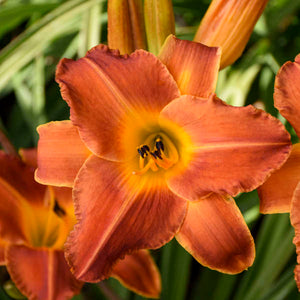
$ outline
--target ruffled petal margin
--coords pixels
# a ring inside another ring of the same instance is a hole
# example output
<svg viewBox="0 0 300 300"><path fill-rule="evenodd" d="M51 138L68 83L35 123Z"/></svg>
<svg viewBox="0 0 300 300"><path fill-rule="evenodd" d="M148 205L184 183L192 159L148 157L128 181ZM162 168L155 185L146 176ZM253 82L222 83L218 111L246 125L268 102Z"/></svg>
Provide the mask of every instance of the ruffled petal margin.
<svg viewBox="0 0 300 300"><path fill-rule="evenodd" d="M197 202L190 202L188 208L188 212L182 227L176 237L178 241L187 251L191 253L198 262L205 266L218 271L231 274L235 274L243 271L252 265L255 257L255 250L254 241L240 211L232 198L221 196L213 193L212 195Z"/></svg>
<svg viewBox="0 0 300 300"><path fill-rule="evenodd" d="M159 298L161 290L161 280L159 271L153 259L150 254L148 250L140 250L130 255L126 255L124 259L118 261L114 267L111 276L117 279L125 286L131 290L145 297L155 298Z"/></svg>
<svg viewBox="0 0 300 300"><path fill-rule="evenodd" d="M153 55L143 50L138 50L129 56L120 56L118 51L109 50L106 45L99 45L90 50L85 57L75 61L67 59L62 59L57 68L56 79L60 85L62 97L66 100L71 110L71 120L78 128L82 139L93 153L106 159L119 161L125 159L120 142L125 130L124 125L125 121L143 113L158 115L162 108L172 100L180 95L176 83L164 65Z"/></svg>
<svg viewBox="0 0 300 300"><path fill-rule="evenodd" d="M274 172L262 186L258 188L258 193L260 201L260 212L266 214L281 213L285 213L290 212L291 208L291 204L294 191L297 185L300 180L300 143L296 143L298 144L294 144L290 155L284 165L278 170Z"/></svg>
<svg viewBox="0 0 300 300"><path fill-rule="evenodd" d="M300 54L295 58L295 62L286 62L281 68L278 73L276 77L275 84L274 101L274 105L279 111L291 124L294 128L299 138L300 136L300 101L299 103L300 95Z"/></svg>
<svg viewBox="0 0 300 300"><path fill-rule="evenodd" d="M188 96L182 96L165 107L161 114L162 117L166 118L179 125L191 138L190 160L181 171L169 176L167 182L170 189L175 193L188 200L197 200L211 192L222 194L236 195L241 192L251 191L264 182L273 170L278 168L286 161L291 149L290 137L282 124L276 119L262 110L258 110L251 106L243 107L233 107L214 97L207 99Z"/></svg>
<svg viewBox="0 0 300 300"><path fill-rule="evenodd" d="M221 55L221 48L215 47L208 47L202 44L185 40L181 40L172 35L170 35L166 40L159 55L160 60L165 64L177 83L180 90L181 94L187 94L200 97L207 97L214 93L216 87Z"/></svg>
<svg viewBox="0 0 300 300"><path fill-rule="evenodd" d="M119 259L130 253L139 249L153 249L161 246L173 238L181 226L186 213L186 201L173 194L167 187L164 182L159 181L155 183L150 182L142 176L132 175L121 163L104 160L95 156L91 156L80 170L75 183L73 193L76 217L78 221L66 242L65 247L66 257L77 279L89 282L96 282L108 277L114 264Z"/></svg>
<svg viewBox="0 0 300 300"><path fill-rule="evenodd" d="M12 280L13 280L20 292L31 300L35 299L54 300L63 300L68 299L79 292L82 286L82 283L76 280L70 272L62 251L57 251L46 249L34 249L24 246L10 245L12 246L8 246L5 254L7 263L7 268Z"/></svg>
<svg viewBox="0 0 300 300"><path fill-rule="evenodd" d="M39 183L57 186L61 186L72 187L76 176L80 168L91 153L80 138L77 128L73 125L71 121L59 121L55 122L52 122L39 126L37 130L40 136L38 144L38 168L36 171L35 178Z"/></svg>
<svg viewBox="0 0 300 300"><path fill-rule="evenodd" d="M295 236L293 242L294 243L296 247L297 259L297 265L295 268L294 272L295 276L295 280L299 291L300 291L300 183L299 183L296 188L292 199L291 208L291 213L290 215L291 223L295 230Z"/></svg>

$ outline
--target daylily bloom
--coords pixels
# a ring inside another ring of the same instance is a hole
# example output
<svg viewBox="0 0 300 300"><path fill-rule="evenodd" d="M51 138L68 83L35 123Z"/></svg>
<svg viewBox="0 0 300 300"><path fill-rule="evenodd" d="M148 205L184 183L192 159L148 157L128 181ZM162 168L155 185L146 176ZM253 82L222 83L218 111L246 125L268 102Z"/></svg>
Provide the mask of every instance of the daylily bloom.
<svg viewBox="0 0 300 300"><path fill-rule="evenodd" d="M194 38L194 41L202 43L208 46L217 46L222 47L221 69L231 64L239 58L243 51L249 39L257 21L263 12L269 0L213 0L201 22Z"/></svg>
<svg viewBox="0 0 300 300"><path fill-rule="evenodd" d="M300 142L293 145L290 157L282 167L271 175L269 179L258 189L260 200L260 211L267 214L274 213L281 213L290 212L291 223L295 229L295 235L294 242L296 246L296 250L298 255L297 262L300 264L300 176ZM288 120L295 130L298 137L300 137L300 106L299 102L300 96L300 54L295 58L295 62L288 62L283 65L276 76L274 98L274 106L278 109L282 116ZM300 292L300 265L295 268L295 278Z"/></svg>
<svg viewBox="0 0 300 300"><path fill-rule="evenodd" d="M71 298L74 294L79 292L83 283L74 278L64 258L63 247L67 236L75 222L74 210L72 200L72 189L64 187L53 187L41 185L34 181L34 171L36 163L36 150L22 150L21 154L25 163L17 157L0 152L0 238L0 263L6 266L11 278L19 290L30 299L55 300ZM160 290L160 279L158 271L152 259L145 249L131 255L126 256L124 260L118 262L114 267L110 275L120 280L124 285L137 292L150 297L158 297Z"/></svg>
<svg viewBox="0 0 300 300"><path fill-rule="evenodd" d="M158 58L143 50L137 50L132 55L120 56L117 50L110 50L106 45L99 45L88 52L85 57L78 60L63 59L57 67L56 79L60 85L62 96L71 109L71 121L52 122L38 127L40 138L38 146L38 166L36 178L39 182L56 185L73 186L75 212L78 222L69 236L66 245L66 257L77 279L93 282L107 277L116 261L127 253L137 249L161 247L175 236L181 245L195 257L201 264L226 273L238 273L249 267L253 262L255 251L253 239L240 211L231 197L241 192L252 190L264 182L271 172L282 165L290 152L290 138L283 125L270 115L253 107L231 107L214 95L220 59L220 50L192 42L179 40L170 35Z"/></svg>

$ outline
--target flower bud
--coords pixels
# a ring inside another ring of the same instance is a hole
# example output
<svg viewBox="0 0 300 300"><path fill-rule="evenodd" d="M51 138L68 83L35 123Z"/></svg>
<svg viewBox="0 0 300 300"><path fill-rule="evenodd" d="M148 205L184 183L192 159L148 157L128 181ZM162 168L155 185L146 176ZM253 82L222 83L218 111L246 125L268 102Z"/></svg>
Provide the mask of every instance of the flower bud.
<svg viewBox="0 0 300 300"><path fill-rule="evenodd" d="M145 21L147 38L148 46L148 50L154 54L157 55L166 38L171 34L175 34L175 23L172 2L171 0L145 0L144 3Z"/></svg>
<svg viewBox="0 0 300 300"><path fill-rule="evenodd" d="M210 5L204 17L201 22L197 32L194 38L194 41L202 43L208 46L217 46L222 47L221 69L231 64L237 60L242 53L257 21L262 13L268 1L269 0L213 0Z"/></svg>
<svg viewBox="0 0 300 300"><path fill-rule="evenodd" d="M108 0L108 44L109 48L114 49L119 49L121 54L129 54L136 49L146 49L146 42L144 21L142 0Z"/></svg>

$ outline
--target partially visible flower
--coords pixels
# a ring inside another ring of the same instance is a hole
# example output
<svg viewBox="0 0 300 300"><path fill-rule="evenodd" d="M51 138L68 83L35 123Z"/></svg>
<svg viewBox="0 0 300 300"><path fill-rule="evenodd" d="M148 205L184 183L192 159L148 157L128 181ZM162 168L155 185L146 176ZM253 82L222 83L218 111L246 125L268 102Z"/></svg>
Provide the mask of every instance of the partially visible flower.
<svg viewBox="0 0 300 300"><path fill-rule="evenodd" d="M139 49L131 55L123 56L101 44L89 51L86 56L77 61L63 59L58 66L56 78L60 85L63 97L71 107L71 121L52 122L39 127L38 164L36 179L43 183L72 186L74 181L73 193L78 221L66 242L66 256L77 278L93 282L107 277L114 263L127 252L143 248L158 248L174 237L203 265L227 273L238 273L249 267L253 262L255 252L253 239L234 200L230 197L244 191L249 191L262 184L269 174L284 163L290 151L290 137L280 122L265 112L251 107L233 107L226 104L215 96L214 92L219 68L220 52L218 48L210 48L198 43L178 40L170 36L160 54L160 61L152 54ZM89 238L95 232L94 240Z"/></svg>
<svg viewBox="0 0 300 300"><path fill-rule="evenodd" d="M290 212L291 223L295 229L295 235L294 242L296 246L296 250L298 255L298 264L300 264L300 177L300 142L293 145L291 154L285 164L280 169L273 173L270 177L258 190L260 201L260 211L265 214ZM300 55L299 53L294 62L286 62L281 68L276 76L274 98L274 106L278 109L282 116L288 120L295 130L298 137L300 138ZM300 265L297 265L295 269L295 279L300 292Z"/></svg>
<svg viewBox="0 0 300 300"><path fill-rule="evenodd" d="M263 12L268 0L212 0L210 6L200 24L197 32L194 38L194 41L202 43L208 46L218 46L222 48L221 69L235 62L241 55L250 37L254 27L257 21Z"/></svg>
<svg viewBox="0 0 300 300"><path fill-rule="evenodd" d="M34 170L36 166L36 149L26 150L20 150L23 161L16 157L0 152L0 247L0 262L6 266L11 277L19 290L30 299L55 300L71 298L75 294L79 292L83 283L75 279L71 273L64 257L63 248L67 235L75 223L75 218L72 200L72 189L64 187L53 187L41 185L34 181ZM129 288L148 297L158 297L160 290L160 279L158 271L147 250L142 250L136 253L127 256L116 264L113 269L111 275L117 278Z"/></svg>

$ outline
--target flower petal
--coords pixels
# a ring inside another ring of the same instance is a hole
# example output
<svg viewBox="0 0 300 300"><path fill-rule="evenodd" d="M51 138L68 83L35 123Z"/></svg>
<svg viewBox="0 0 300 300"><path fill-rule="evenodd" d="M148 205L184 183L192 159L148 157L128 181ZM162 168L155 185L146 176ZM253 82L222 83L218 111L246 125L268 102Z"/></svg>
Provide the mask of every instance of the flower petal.
<svg viewBox="0 0 300 300"><path fill-rule="evenodd" d="M293 145L292 151L289 157L283 166L278 170L274 172L262 186L258 188L258 193L260 200L260 212L265 214L276 213L283 213L290 212L291 207L291 203L294 191L297 185L300 180L300 143L298 143Z"/></svg>
<svg viewBox="0 0 300 300"><path fill-rule="evenodd" d="M111 51L104 45L99 45L90 50L85 57L76 61L63 59L57 67L56 79L60 85L63 98L67 101L71 109L71 119L74 125L78 126L80 135L91 151L97 155L113 160L123 160L124 156L120 143L121 137L124 133L124 119L137 117L143 112L158 115L162 108L173 99L179 96L179 92L174 80L165 67L154 55L139 49L129 56L120 56L117 51Z"/></svg>
<svg viewBox="0 0 300 300"><path fill-rule="evenodd" d="M183 94L187 94L200 97L207 97L215 91L219 68L221 53L221 48L215 47L208 47L199 43L178 39L171 35L166 40L159 55L160 60L165 64L177 83L182 95Z"/></svg>
<svg viewBox="0 0 300 300"><path fill-rule="evenodd" d="M34 168L37 168L37 149L35 148L28 148L30 149L21 148L19 151L19 155L20 155L22 159L25 164Z"/></svg>
<svg viewBox="0 0 300 300"><path fill-rule="evenodd" d="M40 136L38 144L38 168L35 175L35 179L39 182L43 184L72 187L75 178L81 166L90 154L90 152L80 138L77 128L69 121L60 121L58 122L52 122L39 126L37 130Z"/></svg>
<svg viewBox="0 0 300 300"><path fill-rule="evenodd" d="M167 179L168 185L173 192L189 200L197 200L211 192L225 194L236 195L241 192L250 191L262 184L272 171L280 167L286 160L291 148L289 135L279 121L268 114L251 106L243 107L231 107L215 97L204 99L188 96L182 96L171 103L162 111L161 116L178 124L191 138L190 160L185 167Z"/></svg>
<svg viewBox="0 0 300 300"><path fill-rule="evenodd" d="M80 291L82 284L73 277L64 258L64 255L62 251L56 251L45 249L32 249L25 246L17 246L13 245L8 247L6 252L7 266L9 274L19 290L27 297L31 299L58 300L68 299Z"/></svg>
<svg viewBox="0 0 300 300"><path fill-rule="evenodd" d="M300 183L299 183L296 188L294 192L291 204L291 213L290 215L291 223L295 230L295 236L293 242L296 246L297 260L298 265L295 268L295 272L294 270L295 275L295 279L297 284L298 289L300 292Z"/></svg>
<svg viewBox="0 0 300 300"><path fill-rule="evenodd" d="M197 261L203 265L208 267L225 273L234 274L241 272L251 266L254 260L255 252L254 241L241 213L232 198L221 196L213 193L212 195L197 202L190 202L186 218L176 238L183 247L194 256Z"/></svg>
<svg viewBox="0 0 300 300"><path fill-rule="evenodd" d="M146 297L154 298L158 298L161 291L161 280L159 271L148 250L140 250L130 255L126 255L124 259L118 261L114 267L111 276L119 280L120 282L131 290Z"/></svg>
<svg viewBox="0 0 300 300"><path fill-rule="evenodd" d="M268 0L238 0L240 1L232 0L212 0L210 6L202 20L194 39L194 41L200 42L210 46L217 46L222 47L222 54L221 69L233 63L242 53L250 37L254 27L257 21L264 10Z"/></svg>
<svg viewBox="0 0 300 300"><path fill-rule="evenodd" d="M78 221L70 235L65 245L66 256L74 274L78 279L90 282L95 282L108 277L115 262L126 254L139 249L158 248L170 240L180 228L186 212L186 201L178 197L168 190L164 182L149 182L145 177L131 174L121 163L104 160L95 156L91 156L80 170L76 180L73 192L76 217Z"/></svg>
<svg viewBox="0 0 300 300"><path fill-rule="evenodd" d="M24 198L32 203L39 203L43 201L46 187L39 184L35 182L34 177L34 168L26 165L18 158L4 153L5 152L0 151L0 166L1 164L0 173L0 178L12 187Z"/></svg>
<svg viewBox="0 0 300 300"><path fill-rule="evenodd" d="M0 266L2 266L6 264L5 257L5 249L7 245L7 241L6 243L3 239L0 239Z"/></svg>
<svg viewBox="0 0 300 300"><path fill-rule="evenodd" d="M275 81L274 104L279 111L291 124L294 128L299 138L300 135L300 105L299 101L300 97L300 54L295 58L295 62L287 62L282 66L277 75Z"/></svg>
<svg viewBox="0 0 300 300"><path fill-rule="evenodd" d="M47 188L44 186L40 185L34 181L34 168L25 165L19 158L0 152L0 200L0 236L7 241L17 243L30 240L30 225L28 221L31 217L32 207L42 205L48 195Z"/></svg>
<svg viewBox="0 0 300 300"><path fill-rule="evenodd" d="M0 233L1 239L4 239L6 241L16 243L27 241L29 238L28 224L26 222L26 213L28 210L28 204L24 198L13 188L5 181L0 177Z"/></svg>

